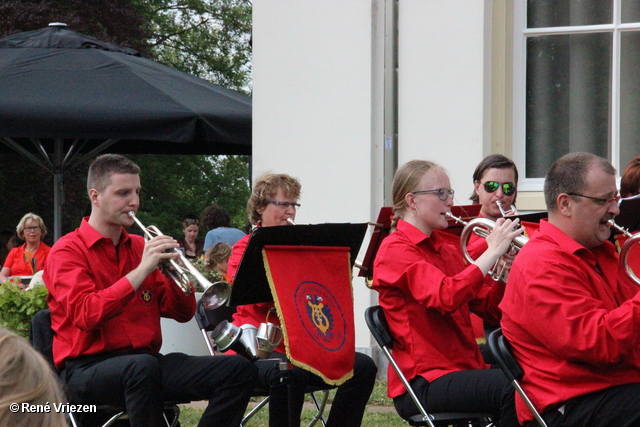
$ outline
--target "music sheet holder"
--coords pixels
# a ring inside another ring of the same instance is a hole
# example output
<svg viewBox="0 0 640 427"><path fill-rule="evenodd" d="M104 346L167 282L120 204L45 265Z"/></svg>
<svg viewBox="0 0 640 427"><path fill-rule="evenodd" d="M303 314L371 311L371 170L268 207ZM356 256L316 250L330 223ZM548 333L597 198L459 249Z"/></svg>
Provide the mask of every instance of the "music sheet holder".
<svg viewBox="0 0 640 427"><path fill-rule="evenodd" d="M274 302L269 285L263 261L262 249L266 245L299 246L320 246L349 247L351 267L352 268L361 246L367 227L366 223L328 223L324 224L272 226L255 228L252 233L235 276L229 301L229 306L234 306L267 302Z"/></svg>

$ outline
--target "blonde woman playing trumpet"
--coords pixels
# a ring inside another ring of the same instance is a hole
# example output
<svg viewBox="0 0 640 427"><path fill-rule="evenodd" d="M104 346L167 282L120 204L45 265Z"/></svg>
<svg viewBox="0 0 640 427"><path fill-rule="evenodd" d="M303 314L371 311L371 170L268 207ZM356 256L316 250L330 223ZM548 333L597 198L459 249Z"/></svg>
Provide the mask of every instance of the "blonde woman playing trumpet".
<svg viewBox="0 0 640 427"><path fill-rule="evenodd" d="M497 323L500 317L498 305L504 292L504 283L496 282L486 285L484 278L497 259L506 252L514 238L523 232L513 228L519 221L500 218L487 238L488 248L473 264L465 266L462 256L458 248L450 244L439 232L448 226L446 215L453 205L453 193L448 175L440 165L427 161L413 160L399 168L393 180L392 189L394 209L393 232L383 240L374 263L373 288L379 292L379 304L383 308L394 339L394 357L428 412L490 412L494 422L501 427L518 425L515 412L513 389L501 371L488 368L476 343L470 317L472 312ZM399 414L405 418L415 414L415 406L397 376L390 369L388 391Z"/></svg>

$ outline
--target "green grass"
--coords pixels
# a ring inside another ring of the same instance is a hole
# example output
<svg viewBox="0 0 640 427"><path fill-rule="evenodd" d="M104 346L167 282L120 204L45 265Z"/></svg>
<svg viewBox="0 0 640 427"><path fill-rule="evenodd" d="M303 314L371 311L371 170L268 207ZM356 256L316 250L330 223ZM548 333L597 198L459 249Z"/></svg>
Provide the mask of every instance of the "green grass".
<svg viewBox="0 0 640 427"><path fill-rule="evenodd" d="M387 427L392 427L407 426L408 424L398 416L394 409L392 400L386 397L386 391L387 387L385 381L378 381L375 385L363 418L362 427L377 427L383 425ZM191 408L183 408L180 417L180 423L182 427L194 427L197 425L203 410ZM268 407L264 407L247 423L247 427L268 427ZM302 420L301 425L305 426L312 420L316 413L315 409L304 409L302 413ZM329 403L331 403L335 394L335 390L331 390L329 397ZM311 398L307 395L306 402L312 404ZM325 417L327 417L329 411L325 409ZM261 398L256 398L252 400L258 402ZM321 427L322 424L318 422L316 426Z"/></svg>

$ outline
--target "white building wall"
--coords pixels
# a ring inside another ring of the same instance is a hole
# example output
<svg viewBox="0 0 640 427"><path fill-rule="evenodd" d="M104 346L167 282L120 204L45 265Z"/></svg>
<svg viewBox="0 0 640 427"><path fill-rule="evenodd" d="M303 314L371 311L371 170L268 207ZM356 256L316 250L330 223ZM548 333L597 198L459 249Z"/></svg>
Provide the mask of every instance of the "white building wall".
<svg viewBox="0 0 640 427"><path fill-rule="evenodd" d="M383 203L382 148L382 60L384 0L254 0L253 8L253 178L265 172L287 173L300 179L302 186L301 208L297 216L297 223L342 222L365 222L375 220ZM471 187L471 175L476 165L488 152L489 143L486 93L485 17L487 0L400 0L399 5L399 165L414 158L435 160L449 170L456 193L456 204L467 204ZM376 294L365 287L362 278L355 278L354 283L357 347L370 347L371 339L363 318L364 308L376 303Z"/></svg>
<svg viewBox="0 0 640 427"><path fill-rule="evenodd" d="M256 0L253 4L253 178L265 172L286 173L298 178L302 183L301 207L298 211L296 223L346 222L366 222L371 220L372 152L372 6L371 0ZM370 339L363 317L364 309L371 304L372 292L366 288L362 279L355 279L354 286L357 347L370 347Z"/></svg>
<svg viewBox="0 0 640 427"><path fill-rule="evenodd" d="M488 61L485 57L485 2L477 0L401 0L399 10L399 92L398 96L399 124L398 165L413 159L423 159L435 161L447 169L451 179L451 185L456 191L455 204L470 204L468 197L473 189L472 174L477 164L489 153L490 141L485 133L489 128L489 102L485 101L485 65ZM486 98L490 100L488 92Z"/></svg>

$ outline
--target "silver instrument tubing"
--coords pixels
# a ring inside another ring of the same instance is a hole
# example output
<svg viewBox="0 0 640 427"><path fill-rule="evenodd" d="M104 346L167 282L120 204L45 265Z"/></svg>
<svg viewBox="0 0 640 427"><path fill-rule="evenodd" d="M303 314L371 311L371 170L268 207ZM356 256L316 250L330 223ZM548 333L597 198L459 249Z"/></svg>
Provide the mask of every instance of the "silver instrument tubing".
<svg viewBox="0 0 640 427"><path fill-rule="evenodd" d="M619 260L627 275L633 281L640 286L640 279L631 268L628 263L628 259L631 247L640 240L640 233L634 234L630 232L625 228L615 223L613 219L607 221L607 225L611 228L616 229L628 238L627 240L623 245L621 249Z"/></svg>
<svg viewBox="0 0 640 427"><path fill-rule="evenodd" d="M463 231L460 236L460 248L465 259L469 263L473 263L476 261L469 255L467 247L469 238L472 232L482 238L486 239L495 226L495 222L486 218L475 218L468 222L458 217L454 216L451 212L447 212L446 216L464 225ZM508 270L505 266L505 262L501 262L502 256L496 262L489 272L494 281L506 282ZM514 238L507 254L512 252L516 253L530 240L525 236L521 235Z"/></svg>
<svg viewBox="0 0 640 427"><path fill-rule="evenodd" d="M169 250L174 253L178 253L181 264L172 259L168 261L170 268L166 268L167 273L176 284L186 295L190 295L192 291L190 280L188 274L191 274L204 289L202 299L205 309L215 309L225 304L229 299L231 287L229 283L221 281L212 283L202 275L198 269L185 257L183 253L175 249ZM135 212L131 211L129 214L144 233L147 240L157 236L164 235L157 227L153 226L145 227L136 217Z"/></svg>

